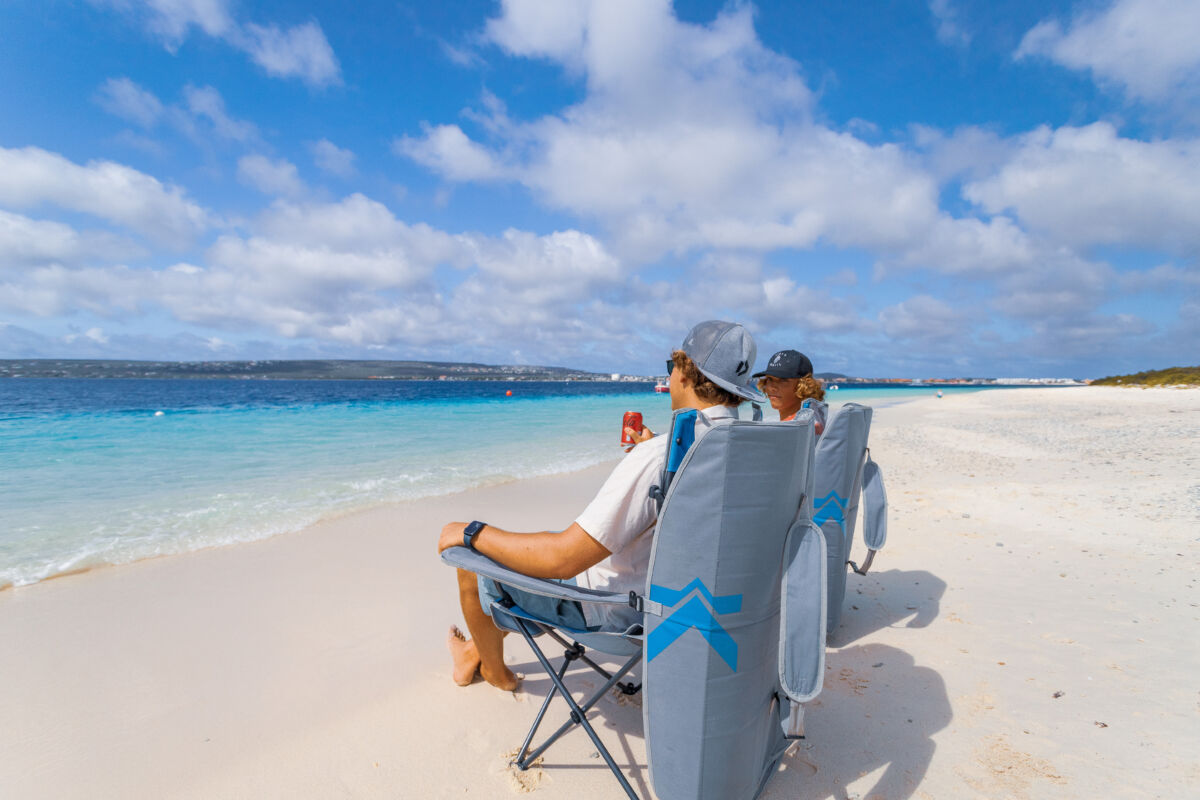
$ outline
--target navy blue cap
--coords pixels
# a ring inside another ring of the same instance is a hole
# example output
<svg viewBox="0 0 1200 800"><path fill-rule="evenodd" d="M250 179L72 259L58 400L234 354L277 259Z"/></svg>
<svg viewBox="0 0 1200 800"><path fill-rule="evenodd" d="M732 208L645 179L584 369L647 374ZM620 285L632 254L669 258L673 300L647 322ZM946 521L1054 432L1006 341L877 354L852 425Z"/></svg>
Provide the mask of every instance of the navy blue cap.
<svg viewBox="0 0 1200 800"><path fill-rule="evenodd" d="M754 378L769 376L786 379L800 378L813 374L813 367L811 362L804 354L794 350L784 350L776 353L772 356L765 370L754 374Z"/></svg>

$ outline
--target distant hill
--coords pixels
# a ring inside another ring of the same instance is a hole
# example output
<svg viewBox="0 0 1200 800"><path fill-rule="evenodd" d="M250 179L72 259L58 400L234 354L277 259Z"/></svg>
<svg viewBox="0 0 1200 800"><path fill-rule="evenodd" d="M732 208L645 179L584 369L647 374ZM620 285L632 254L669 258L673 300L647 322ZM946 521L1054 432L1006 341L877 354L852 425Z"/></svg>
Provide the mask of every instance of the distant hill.
<svg viewBox="0 0 1200 800"><path fill-rule="evenodd" d="M1128 386L1152 386L1183 385L1200 386L1200 365L1190 367L1171 367L1166 369L1141 372L1135 374L1118 376L1112 376L1094 380L1091 385Z"/></svg>
<svg viewBox="0 0 1200 800"><path fill-rule="evenodd" d="M16 360L0 360L0 377L61 378L134 378L207 379L219 378L356 380L361 379L448 380L609 380L612 376L560 367L417 361L294 360L184 362L58 359L20 359Z"/></svg>
<svg viewBox="0 0 1200 800"><path fill-rule="evenodd" d="M822 373L814 373L815 378L825 381L842 381L847 380L849 376L843 374L830 372L824 372Z"/></svg>

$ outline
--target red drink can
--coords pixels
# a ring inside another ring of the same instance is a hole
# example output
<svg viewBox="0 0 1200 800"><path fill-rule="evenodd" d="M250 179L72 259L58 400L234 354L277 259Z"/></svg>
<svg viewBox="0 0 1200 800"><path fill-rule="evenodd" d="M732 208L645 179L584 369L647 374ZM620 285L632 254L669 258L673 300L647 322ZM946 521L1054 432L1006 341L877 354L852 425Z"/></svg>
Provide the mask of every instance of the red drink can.
<svg viewBox="0 0 1200 800"><path fill-rule="evenodd" d="M640 433L643 429L643 415L639 412L629 411L624 413L620 441L622 445L636 444L635 440L626 433L626 428L630 428Z"/></svg>

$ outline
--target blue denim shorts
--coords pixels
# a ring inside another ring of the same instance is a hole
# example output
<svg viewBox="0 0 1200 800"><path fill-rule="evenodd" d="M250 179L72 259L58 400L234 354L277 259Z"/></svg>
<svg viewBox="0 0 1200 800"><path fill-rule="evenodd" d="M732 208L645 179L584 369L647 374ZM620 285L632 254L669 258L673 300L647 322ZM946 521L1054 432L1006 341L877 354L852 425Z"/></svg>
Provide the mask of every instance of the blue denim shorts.
<svg viewBox="0 0 1200 800"><path fill-rule="evenodd" d="M582 630L594 630L595 628L588 628L581 604L577 601L555 598L512 587L489 578L478 575L479 598L483 609L490 617L492 603L504 600L510 600L529 614L544 620L552 625ZM576 585L574 578L557 582L569 585Z"/></svg>

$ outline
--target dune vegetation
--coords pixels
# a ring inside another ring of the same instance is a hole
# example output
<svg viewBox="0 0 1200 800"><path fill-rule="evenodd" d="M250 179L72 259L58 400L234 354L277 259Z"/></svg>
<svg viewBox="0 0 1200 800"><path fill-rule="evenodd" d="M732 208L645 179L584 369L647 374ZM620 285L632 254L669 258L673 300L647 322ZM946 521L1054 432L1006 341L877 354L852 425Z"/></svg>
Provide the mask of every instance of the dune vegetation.
<svg viewBox="0 0 1200 800"><path fill-rule="evenodd" d="M1172 367L1160 370L1146 371L1129 375L1111 376L1092 381L1092 385L1123 386L1164 386L1179 385L1200 386L1200 365L1189 367Z"/></svg>

